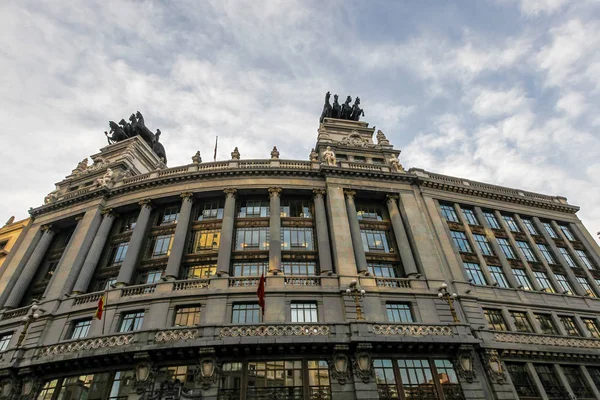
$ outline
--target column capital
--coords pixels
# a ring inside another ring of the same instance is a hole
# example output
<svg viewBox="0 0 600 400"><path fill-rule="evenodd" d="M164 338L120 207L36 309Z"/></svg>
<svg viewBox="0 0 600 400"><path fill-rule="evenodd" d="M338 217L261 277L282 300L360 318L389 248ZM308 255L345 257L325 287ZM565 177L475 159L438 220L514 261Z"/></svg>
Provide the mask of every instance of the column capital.
<svg viewBox="0 0 600 400"><path fill-rule="evenodd" d="M269 195L270 197L275 196L280 196L281 192L282 192L282 188L278 187L272 187L268 189Z"/></svg>
<svg viewBox="0 0 600 400"><path fill-rule="evenodd" d="M145 207L151 208L152 206L151 200L149 199L145 199L138 202L138 203L142 208Z"/></svg>
<svg viewBox="0 0 600 400"><path fill-rule="evenodd" d="M390 202L396 203L399 198L399 196L397 195L387 194L386 197L387 201Z"/></svg>
<svg viewBox="0 0 600 400"><path fill-rule="evenodd" d="M101 213L105 218L110 217L114 218L116 215L116 214L113 209L114 208L103 208L101 211Z"/></svg>
<svg viewBox="0 0 600 400"><path fill-rule="evenodd" d="M40 229L42 232L47 233L51 233L55 230L52 224L46 224L48 225L43 225Z"/></svg>
<svg viewBox="0 0 600 400"><path fill-rule="evenodd" d="M76 220L74 221L79 221L83 219L84 218L84 214L79 214L81 215L77 215L74 219Z"/></svg>
<svg viewBox="0 0 600 400"><path fill-rule="evenodd" d="M191 201L193 197L193 193L189 192L184 192L180 194L180 198L181 197L183 201L188 200L190 200Z"/></svg>
<svg viewBox="0 0 600 400"><path fill-rule="evenodd" d="M323 197L326 193L326 190L321 188L316 188L318 189L313 189L313 196L315 197L319 197L319 196Z"/></svg>
<svg viewBox="0 0 600 400"><path fill-rule="evenodd" d="M226 197L232 197L232 198L236 196L236 194L237 190L234 188L228 188L223 190L223 191L226 195Z"/></svg>
<svg viewBox="0 0 600 400"><path fill-rule="evenodd" d="M347 189L344 189L344 193L347 197L352 198L356 195L356 191Z"/></svg>

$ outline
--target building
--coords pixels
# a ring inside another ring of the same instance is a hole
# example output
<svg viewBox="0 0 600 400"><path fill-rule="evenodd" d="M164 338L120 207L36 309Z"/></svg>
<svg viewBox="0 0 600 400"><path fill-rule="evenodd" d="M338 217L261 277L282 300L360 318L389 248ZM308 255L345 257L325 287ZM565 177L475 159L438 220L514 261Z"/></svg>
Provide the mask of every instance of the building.
<svg viewBox="0 0 600 400"><path fill-rule="evenodd" d="M315 146L308 161L280 159L276 147L268 159L244 160L236 147L230 160L204 163L196 153L191 164L168 168L141 136L122 139L80 163L46 199L46 204L31 210L31 222L2 279L6 288L0 296L0 399L135 399L140 398L265 399L600 399L600 251L576 215L578 208L561 198L446 176L415 168L405 171L397 158L401 152L366 122L323 117ZM260 307L257 292L263 273L266 278L264 310ZM105 306L101 320L92 319L105 293Z"/></svg>
<svg viewBox="0 0 600 400"><path fill-rule="evenodd" d="M6 272L2 265L10 259L9 255L14 248L18 247L21 242L20 237L21 233L27 228L31 220L27 218L16 222L14 216L8 220L4 226L0 227L0 277ZM4 287L2 284L3 280L0 280L0 291L4 291Z"/></svg>

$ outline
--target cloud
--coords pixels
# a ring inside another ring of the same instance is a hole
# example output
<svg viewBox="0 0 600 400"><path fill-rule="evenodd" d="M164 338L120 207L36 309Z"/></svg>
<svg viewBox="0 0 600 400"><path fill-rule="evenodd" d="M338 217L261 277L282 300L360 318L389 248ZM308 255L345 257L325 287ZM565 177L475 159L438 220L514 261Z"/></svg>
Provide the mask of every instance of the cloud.
<svg viewBox="0 0 600 400"><path fill-rule="evenodd" d="M492 118L514 113L524 106L526 102L526 96L522 89L518 88L512 88L508 90L496 90L479 87L468 92L467 101L472 101L472 111L478 116L484 118Z"/></svg>

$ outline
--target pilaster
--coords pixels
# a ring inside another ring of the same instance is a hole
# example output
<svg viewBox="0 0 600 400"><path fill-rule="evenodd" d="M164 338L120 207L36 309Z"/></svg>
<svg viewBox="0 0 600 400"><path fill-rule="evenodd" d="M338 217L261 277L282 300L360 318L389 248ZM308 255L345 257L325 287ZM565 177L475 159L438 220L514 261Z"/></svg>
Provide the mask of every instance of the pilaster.
<svg viewBox="0 0 600 400"><path fill-rule="evenodd" d="M315 219L318 252L319 258L319 267L321 274L329 274L333 272L332 258L331 258L329 234L327 223L327 219L324 201L325 189L314 189L313 192L314 197Z"/></svg>
<svg viewBox="0 0 600 400"><path fill-rule="evenodd" d="M129 285L138 262L147 230L149 225L152 207L150 200L144 200L139 203L141 207L140 213L138 217L136 225L133 231L129 245L118 276L116 286L120 287Z"/></svg>
<svg viewBox="0 0 600 400"><path fill-rule="evenodd" d="M281 216L280 197L282 189L277 187L272 187L268 189L270 200L270 218L269 231L270 235L269 244L269 274L275 274L281 272Z"/></svg>
<svg viewBox="0 0 600 400"><path fill-rule="evenodd" d="M350 190L345 190L344 193L346 201L346 208L351 237L357 269L359 273L366 273L368 269L366 257L363 246L361 235L354 198L357 192Z"/></svg>
<svg viewBox="0 0 600 400"><path fill-rule="evenodd" d="M217 275L229 275L233 236L235 212L236 194L236 189L229 188L224 190L225 196L225 201L222 224L220 242L218 254L217 269Z"/></svg>
<svg viewBox="0 0 600 400"><path fill-rule="evenodd" d="M404 270L407 276L411 277L417 275L418 271L415 263L414 258L403 221L402 220L397 203L399 197L394 195L388 195L386 202L396 241L398 247Z"/></svg>
<svg viewBox="0 0 600 400"><path fill-rule="evenodd" d="M186 239L189 229L191 218L193 202L193 193L185 192L180 195L182 202L173 240L173 244L171 250L165 273L165 279L173 280L178 279L180 272L182 258L185 250Z"/></svg>

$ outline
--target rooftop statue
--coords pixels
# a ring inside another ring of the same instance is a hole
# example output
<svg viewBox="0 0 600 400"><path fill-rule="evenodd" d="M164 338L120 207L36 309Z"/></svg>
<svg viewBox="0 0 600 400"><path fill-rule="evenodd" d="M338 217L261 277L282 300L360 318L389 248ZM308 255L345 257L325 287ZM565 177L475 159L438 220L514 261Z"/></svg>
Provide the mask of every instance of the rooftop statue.
<svg viewBox="0 0 600 400"><path fill-rule="evenodd" d="M355 103L351 107L352 97L347 95L346 101L340 106L337 93L334 96L334 101L332 106L330 102L331 93L328 91L325 96L325 101L322 113L320 119L321 124L325 118L333 118L346 120L359 121L361 116L365 115L363 110L360 106L360 98L356 97Z"/></svg>

